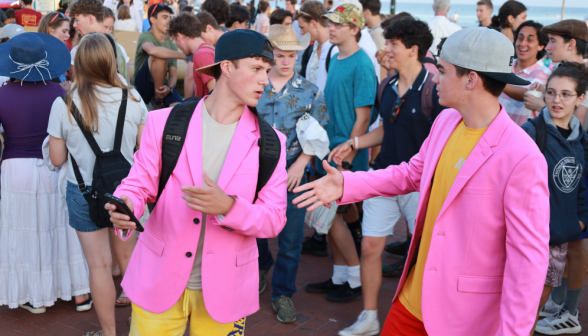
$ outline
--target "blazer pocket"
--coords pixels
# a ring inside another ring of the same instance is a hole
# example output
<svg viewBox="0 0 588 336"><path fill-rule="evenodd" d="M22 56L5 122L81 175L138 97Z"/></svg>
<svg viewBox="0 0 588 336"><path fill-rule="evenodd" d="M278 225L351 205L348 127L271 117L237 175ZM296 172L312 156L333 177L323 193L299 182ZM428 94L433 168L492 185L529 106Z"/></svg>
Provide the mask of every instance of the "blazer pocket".
<svg viewBox="0 0 588 336"><path fill-rule="evenodd" d="M462 193L467 194L484 195L488 195L492 193L493 189L494 188L479 188L465 187L462 189Z"/></svg>
<svg viewBox="0 0 588 336"><path fill-rule="evenodd" d="M255 244L250 247L244 250L237 252L236 259L236 266L238 267L246 264L258 259L259 254L258 252L258 248L256 244Z"/></svg>
<svg viewBox="0 0 588 336"><path fill-rule="evenodd" d="M158 256L162 256L165 245L165 244L162 239L161 239L154 234L150 231L150 230L146 229L145 230L140 236L139 240L147 247Z"/></svg>
<svg viewBox="0 0 588 336"><path fill-rule="evenodd" d="M489 294L497 294L502 292L503 281L503 277L487 277L465 276L459 276L458 281L458 292L472 293Z"/></svg>

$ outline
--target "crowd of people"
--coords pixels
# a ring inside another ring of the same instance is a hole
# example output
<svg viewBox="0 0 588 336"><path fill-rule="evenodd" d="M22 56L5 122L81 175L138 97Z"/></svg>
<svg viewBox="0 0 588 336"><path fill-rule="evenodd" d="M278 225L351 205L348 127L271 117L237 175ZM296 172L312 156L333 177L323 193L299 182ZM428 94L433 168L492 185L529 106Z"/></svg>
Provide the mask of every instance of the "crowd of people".
<svg viewBox="0 0 588 336"><path fill-rule="evenodd" d="M296 322L296 280L302 255L333 258L333 275L304 285L304 290L338 304L361 298L363 310L339 335L482 335L577 334L581 332L578 305L588 268L586 248L588 117L588 25L579 20L563 20L547 26L527 19L527 7L515 0L505 1L495 17L491 0L476 3L480 27L461 28L447 18L451 0L433 0L434 19L426 23L408 13L380 15L381 0L343 0L332 9L315 0L287 0L284 8L271 8L270 2L249 3L205 0L197 14L187 2L145 4L138 0L81 0L44 15L34 10L32 0L24 0L22 10L0 12L0 116L2 148L0 186L0 304L42 315L58 300L74 300L79 312L95 309L101 328L86 336L116 336L116 307L132 306L131 335L193 335L243 335L247 317L259 310L259 295L271 287L272 306L280 323ZM377 318L382 277L401 278L386 321ZM139 33L133 60L115 38L118 30ZM396 225L407 225L405 239L386 245ZM384 251L402 258L391 265L381 265ZM268 246L270 238L277 238L278 252L274 257ZM115 277L122 277L122 293L116 297ZM303 238L305 224L313 227L314 235ZM30 26L38 26L38 32L25 32Z"/></svg>

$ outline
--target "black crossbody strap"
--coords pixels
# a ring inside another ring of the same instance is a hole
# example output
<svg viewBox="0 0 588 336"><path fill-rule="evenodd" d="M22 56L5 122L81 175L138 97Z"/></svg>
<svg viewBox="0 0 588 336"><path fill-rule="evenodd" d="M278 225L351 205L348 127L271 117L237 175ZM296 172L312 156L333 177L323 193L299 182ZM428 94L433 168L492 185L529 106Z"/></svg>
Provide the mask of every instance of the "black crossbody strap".
<svg viewBox="0 0 588 336"><path fill-rule="evenodd" d="M92 150L95 155L99 156L103 154L101 149L90 132L85 129L83 120L81 115L75 104L75 102L71 101L71 107L70 112L76 121L77 124L86 139ZM71 98L68 94L61 96L61 97L67 105L71 99Z"/></svg>
<svg viewBox="0 0 588 336"><path fill-rule="evenodd" d="M178 105L174 106L167 119L162 138L162 167L159 181L158 194L156 200L160 197L176 165L183 147L189 124L195 109L201 98L193 97Z"/></svg>
<svg viewBox="0 0 588 336"><path fill-rule="evenodd" d="M120 153L123 134L125 121L126 113L128 98L128 91L124 89L122 91L122 98L121 103L119 109L117 122L116 126L115 137L113 152Z"/></svg>
<svg viewBox="0 0 588 336"><path fill-rule="evenodd" d="M250 110L257 116L260 133L260 139L257 141L260 148L259 159L259 166L258 179L255 196L253 203L257 200L259 193L267 183L273 174L279 162L281 151L281 144L278 136L275 131L264 119L260 117L255 107L249 107Z"/></svg>

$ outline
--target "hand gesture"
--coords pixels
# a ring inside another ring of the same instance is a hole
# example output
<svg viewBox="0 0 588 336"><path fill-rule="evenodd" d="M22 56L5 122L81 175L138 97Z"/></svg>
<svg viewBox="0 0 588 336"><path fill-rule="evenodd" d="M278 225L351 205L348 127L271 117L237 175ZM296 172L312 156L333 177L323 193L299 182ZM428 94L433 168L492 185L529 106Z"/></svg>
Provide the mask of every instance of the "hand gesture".
<svg viewBox="0 0 588 336"><path fill-rule="evenodd" d="M341 166L344 159L350 154L353 149L351 147L348 142L344 142L332 150L328 157L327 162L331 162L332 160L339 166Z"/></svg>
<svg viewBox="0 0 588 336"><path fill-rule="evenodd" d="M109 215L111 216L111 221L114 227L120 229L125 230L136 229L136 224L130 220L129 216L122 213L116 212L117 207L115 205L108 203L105 204L105 209L109 211ZM130 198L124 195L121 195L120 199L125 202L125 203L131 211L134 211L134 205L130 199Z"/></svg>
<svg viewBox="0 0 588 336"><path fill-rule="evenodd" d="M322 163L327 175L320 179L294 189L295 194L307 190L309 190L293 200L293 204L298 204L298 208L302 208L311 205L307 210L309 212L314 210L321 206L332 202L341 198L343 194L343 175L335 168L330 166L324 159Z"/></svg>
<svg viewBox="0 0 588 336"><path fill-rule="evenodd" d="M533 111L541 111L545 105L543 98L538 98L533 95L528 91L527 91L524 96L524 103L526 108Z"/></svg>
<svg viewBox="0 0 588 336"><path fill-rule="evenodd" d="M183 186L181 190L185 193L181 196L186 202L187 205L193 210L201 212L210 215L226 215L231 209L235 201L235 199L229 196L213 181L204 173L204 181L207 186L200 187L190 186Z"/></svg>
<svg viewBox="0 0 588 336"><path fill-rule="evenodd" d="M164 85L157 88L155 90L155 97L161 99L165 98L171 92L171 88L169 86L165 85Z"/></svg>

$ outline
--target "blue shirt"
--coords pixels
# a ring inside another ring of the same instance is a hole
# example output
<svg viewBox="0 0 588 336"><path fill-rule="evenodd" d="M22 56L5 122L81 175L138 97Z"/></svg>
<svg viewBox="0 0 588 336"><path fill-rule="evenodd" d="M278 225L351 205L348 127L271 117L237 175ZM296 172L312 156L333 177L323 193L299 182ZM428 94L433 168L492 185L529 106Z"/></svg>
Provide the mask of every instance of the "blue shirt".
<svg viewBox="0 0 588 336"><path fill-rule="evenodd" d="M142 27L142 32L147 32L151 27L151 25L149 19L147 19L147 18L143 20Z"/></svg>
<svg viewBox="0 0 588 336"><path fill-rule="evenodd" d="M296 129L296 125L300 117L307 112L318 121L321 127L329 123L329 116L324 98L318 87L307 80L295 72L293 77L284 86L278 93L271 83L266 86L262 95L258 102L257 108L259 115L273 127L283 133L287 138L286 148L288 161L296 159L302 151L302 149L297 137Z"/></svg>
<svg viewBox="0 0 588 336"><path fill-rule="evenodd" d="M331 59L325 89L325 98L331 122L325 127L329 137L331 150L349 139L356 120L356 108L374 105L377 87L377 79L373 64L368 55L361 48L352 55L339 61L337 54ZM353 167L352 171L366 171L368 167L368 149L363 149L358 152L352 163ZM322 174L326 174L321 165L317 165L317 170Z"/></svg>

